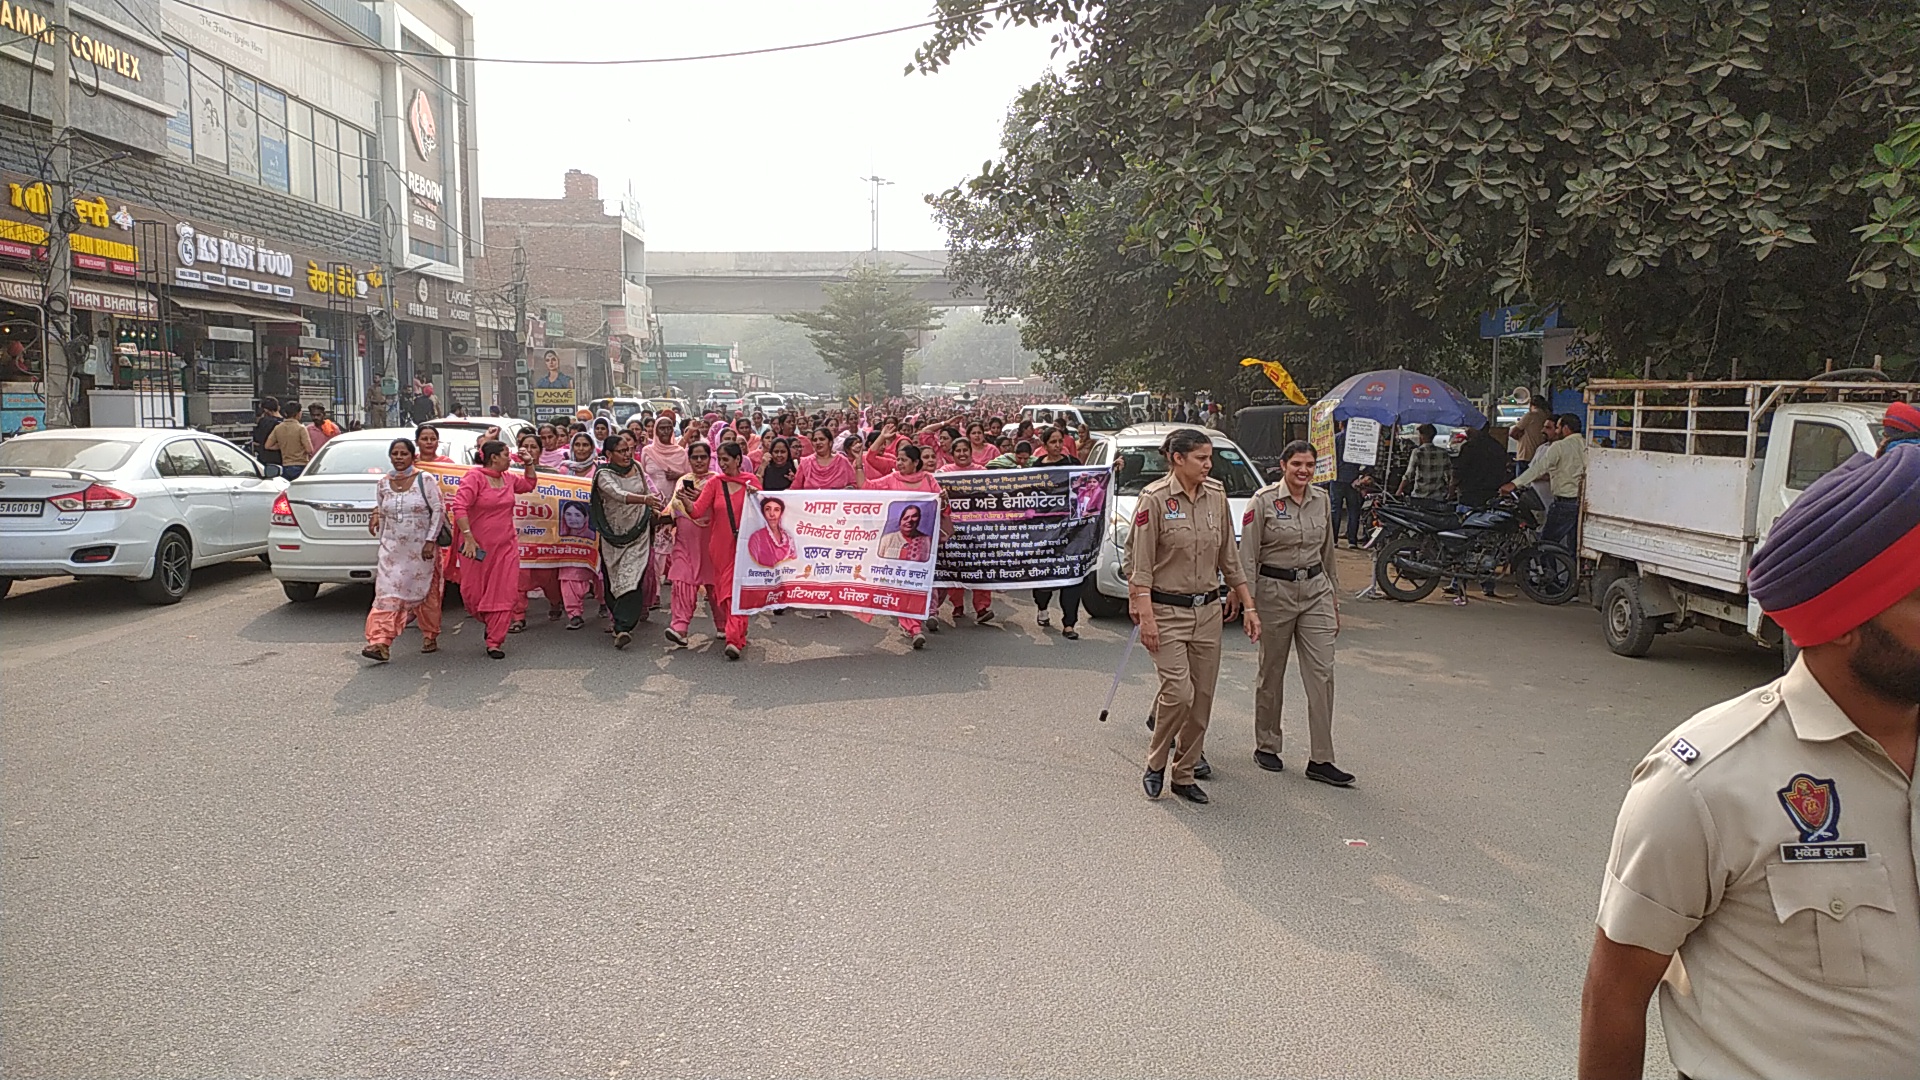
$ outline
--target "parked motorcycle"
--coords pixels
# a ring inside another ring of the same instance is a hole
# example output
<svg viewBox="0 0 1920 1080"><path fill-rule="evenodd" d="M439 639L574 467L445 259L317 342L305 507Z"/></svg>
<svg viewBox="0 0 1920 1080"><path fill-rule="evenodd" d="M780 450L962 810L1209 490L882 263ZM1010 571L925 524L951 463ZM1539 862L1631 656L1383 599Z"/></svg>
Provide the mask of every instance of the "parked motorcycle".
<svg viewBox="0 0 1920 1080"><path fill-rule="evenodd" d="M1536 492L1524 487L1512 495L1499 497L1486 507L1461 512L1432 504L1384 503L1376 510L1383 531L1375 558L1374 578L1376 586L1389 597L1406 603L1420 601L1449 579L1483 580L1511 571L1523 593L1540 604L1564 605L1579 592L1578 562L1570 551L1539 542L1539 529L1546 512Z"/></svg>

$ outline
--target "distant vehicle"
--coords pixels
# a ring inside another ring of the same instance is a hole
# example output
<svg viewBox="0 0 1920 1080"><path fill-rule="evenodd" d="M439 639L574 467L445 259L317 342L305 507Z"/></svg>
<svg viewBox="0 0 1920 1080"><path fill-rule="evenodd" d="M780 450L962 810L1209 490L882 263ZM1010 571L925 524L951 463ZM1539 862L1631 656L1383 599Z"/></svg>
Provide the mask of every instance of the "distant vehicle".
<svg viewBox="0 0 1920 1080"><path fill-rule="evenodd" d="M758 409L770 417L789 408L788 396L779 393L769 392L756 392L749 397L750 409Z"/></svg>
<svg viewBox="0 0 1920 1080"><path fill-rule="evenodd" d="M1057 417L1065 415L1071 428L1076 428L1083 423L1093 432L1099 434L1115 434L1129 425L1129 418L1121 408L1063 403L1022 406L1021 418L1042 427L1052 425ZM1018 422L1006 424L1003 434L1011 435L1018 429Z"/></svg>
<svg viewBox="0 0 1920 1080"><path fill-rule="evenodd" d="M672 411L675 415L683 420L692 414L692 409L687 399L679 397L655 397L648 400L647 404L656 414L663 411Z"/></svg>
<svg viewBox="0 0 1920 1080"><path fill-rule="evenodd" d="M518 436L524 431L536 430L536 424L517 418L497 417L476 419L437 419L429 422L441 435L440 453L458 463L470 464L481 437L489 427L498 427L502 433L500 437L511 449L517 445ZM412 436L412 429L393 428L389 429L371 429L363 434L382 435L389 441L394 438Z"/></svg>
<svg viewBox="0 0 1920 1080"><path fill-rule="evenodd" d="M1084 456L1088 465L1114 465L1115 482L1109 508L1109 520L1093 575L1081 592L1090 615L1108 617L1126 614L1127 582L1120 571L1139 496L1147 485L1168 473L1168 462L1159 449L1170 432L1193 425L1160 422L1130 426L1110 436L1101 436ZM1203 428L1213 441L1213 463L1210 475L1224 485L1231 504L1236 540L1253 493L1265 483L1240 447L1221 432Z"/></svg>
<svg viewBox="0 0 1920 1080"><path fill-rule="evenodd" d="M737 391L723 388L709 390L703 402L703 410L713 412L728 413L742 405L741 395Z"/></svg>
<svg viewBox="0 0 1920 1080"><path fill-rule="evenodd" d="M1593 565L1592 591L1608 646L1620 656L1644 656L1657 635L1697 625L1748 636L1781 652L1789 664L1797 650L1747 592L1747 569L1780 514L1813 482L1857 453L1875 453L1883 433L1881 421L1888 400L1920 401L1920 383L1893 384L1875 369L1854 369L1807 381L1702 383L1593 380L1585 392L1591 423L1578 554Z"/></svg>
<svg viewBox="0 0 1920 1080"><path fill-rule="evenodd" d="M623 427L629 419L645 409L649 408L648 402L640 398L628 397L606 397L593 400L586 404L597 416L603 410L611 413L617 426Z"/></svg>
<svg viewBox="0 0 1920 1080"><path fill-rule="evenodd" d="M1289 403L1277 405L1254 405L1239 410L1233 418L1238 444L1265 476L1282 464L1281 452L1291 441L1309 438L1310 408Z"/></svg>
<svg viewBox="0 0 1920 1080"><path fill-rule="evenodd" d="M0 445L0 596L4 596L15 579L68 575L126 578L146 603L173 604L187 595L195 568L267 553L268 518L273 502L288 484L233 443L214 435L186 429L77 428L21 434Z"/></svg>
<svg viewBox="0 0 1920 1080"><path fill-rule="evenodd" d="M1436 431L1435 444L1439 446L1451 456L1457 455L1461 446L1467 439L1469 432L1468 427L1444 424L1435 424ZM1399 425L1397 437L1403 445L1399 453L1410 453L1412 448L1419 444L1418 425L1412 424Z"/></svg>

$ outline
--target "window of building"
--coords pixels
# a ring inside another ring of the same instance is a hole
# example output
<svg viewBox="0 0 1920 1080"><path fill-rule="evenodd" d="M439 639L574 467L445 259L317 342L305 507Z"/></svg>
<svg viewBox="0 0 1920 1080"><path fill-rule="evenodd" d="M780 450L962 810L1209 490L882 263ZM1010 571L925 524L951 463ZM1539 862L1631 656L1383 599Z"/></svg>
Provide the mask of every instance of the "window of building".
<svg viewBox="0 0 1920 1080"><path fill-rule="evenodd" d="M251 77L171 41L166 92L176 115L168 123L167 149L176 157L362 218L371 214L373 142L371 134Z"/></svg>

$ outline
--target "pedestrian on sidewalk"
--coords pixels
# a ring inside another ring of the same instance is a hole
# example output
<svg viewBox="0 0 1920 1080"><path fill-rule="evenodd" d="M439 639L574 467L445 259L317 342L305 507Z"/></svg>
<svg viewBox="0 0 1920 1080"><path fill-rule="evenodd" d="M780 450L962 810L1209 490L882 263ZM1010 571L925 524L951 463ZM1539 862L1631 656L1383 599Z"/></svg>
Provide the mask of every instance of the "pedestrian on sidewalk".
<svg viewBox="0 0 1920 1080"><path fill-rule="evenodd" d="M289 401L285 403L285 414L268 435L265 445L266 449L279 453L281 460L280 475L290 481L299 477L311 459L314 449L306 426L302 418L300 402Z"/></svg>
<svg viewBox="0 0 1920 1080"><path fill-rule="evenodd" d="M1210 801L1193 774L1202 757L1219 668L1223 620L1243 610L1248 638L1258 642L1262 633L1236 550L1232 509L1222 484L1209 476L1213 446L1205 432L1183 427L1171 432L1161 447L1170 471L1142 490L1126 553L1130 614L1140 630L1140 640L1153 657L1160 679L1143 787L1149 798L1159 798L1171 763L1173 793L1196 804Z"/></svg>
<svg viewBox="0 0 1920 1080"><path fill-rule="evenodd" d="M1309 441L1295 440L1282 449L1283 480L1257 490L1248 509L1239 549L1247 581L1253 584L1260 627L1258 683L1255 700L1256 765L1270 772L1284 771L1282 719L1286 674L1290 651L1298 653L1307 700L1309 753L1306 777L1339 787L1351 786L1355 777L1336 765L1332 733L1335 643L1340 628L1338 583L1330 496L1312 483L1317 454Z"/></svg>
<svg viewBox="0 0 1920 1080"><path fill-rule="evenodd" d="M423 653L435 653L442 620L441 604L443 587L440 552L435 539L446 521L438 480L417 470L415 443L402 437L391 442L388 457L393 470L377 482L375 507L369 521L369 532L380 540L374 579L374 600L366 623L364 656L383 663L389 660L390 646L411 619L421 627Z"/></svg>
<svg viewBox="0 0 1920 1080"><path fill-rule="evenodd" d="M1802 651L1783 677L1697 714L1659 740L1637 766L1616 823L1582 997L1578 1074L1587 1080L1642 1076L1648 999L1658 989L1666 1046L1674 1068L1689 1077L1911 1077L1920 1066L1920 889L1916 889L1915 765L1920 732L1920 445L1894 446L1875 459L1860 454L1813 482L1776 520L1748 572L1751 597Z"/></svg>
<svg viewBox="0 0 1920 1080"><path fill-rule="evenodd" d="M480 445L481 466L466 473L454 498L452 510L461 553L461 589L464 607L484 624L486 653L493 659L504 659L504 644L520 590L520 564L514 514L516 495L533 491L536 485L535 464L527 462L519 473L509 473L509 452L504 442L494 439Z"/></svg>

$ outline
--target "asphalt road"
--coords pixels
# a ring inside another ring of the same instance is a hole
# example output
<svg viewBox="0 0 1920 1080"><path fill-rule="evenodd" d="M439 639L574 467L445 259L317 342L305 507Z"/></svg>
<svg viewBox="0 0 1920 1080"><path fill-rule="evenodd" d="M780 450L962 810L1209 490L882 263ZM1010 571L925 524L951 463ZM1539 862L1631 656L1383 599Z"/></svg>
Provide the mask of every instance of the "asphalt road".
<svg viewBox="0 0 1920 1080"><path fill-rule="evenodd" d="M1003 626L950 628L915 655L894 629L847 619L756 618L747 663L726 664L701 622L691 651L669 651L653 631L623 655L602 634L539 623L495 663L456 610L440 655L420 656L410 635L383 668L357 657L368 591L341 588L292 606L262 568L204 570L182 605L145 609L114 583L27 583L0 605L0 792L5 812L0 907L0 1072L9 1077L374 1076L1545 1076L1571 1073L1578 990L1612 818L1634 761L1688 713L1772 677L1775 657L1713 634L1663 638L1646 661L1612 656L1591 607L1542 608L1525 601L1348 604L1338 661L1338 759L1361 779L1345 792L1304 780L1304 699L1290 693L1288 772L1271 776L1250 762L1253 647L1231 636L1210 740L1212 806L1145 800L1139 786L1152 667L1137 653L1109 724L1095 720L1124 641L1123 622L1086 623L1079 643L1035 630L1030 603L1002 596Z"/></svg>

